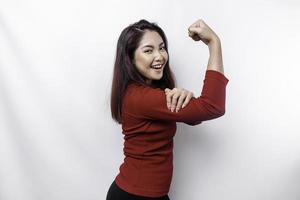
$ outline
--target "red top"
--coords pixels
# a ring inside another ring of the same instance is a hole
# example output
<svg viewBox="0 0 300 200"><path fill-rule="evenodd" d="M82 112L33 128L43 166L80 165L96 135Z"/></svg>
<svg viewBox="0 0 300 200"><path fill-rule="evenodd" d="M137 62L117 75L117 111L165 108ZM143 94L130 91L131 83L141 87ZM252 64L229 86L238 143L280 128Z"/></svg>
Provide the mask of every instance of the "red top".
<svg viewBox="0 0 300 200"><path fill-rule="evenodd" d="M199 124L204 121L220 117L225 114L225 108L226 86L229 80L220 72L212 70L207 70L202 90L201 96L192 98L186 107L180 109L178 113L170 111L167 107L166 96L164 90L157 88L152 88L149 86L143 86L136 83L129 84L123 99L122 116L123 121L122 126L124 137L124 146L123 150L125 156L123 164L119 168L120 172L115 179L117 185L122 189L129 193L141 196L154 197L159 197L168 194L172 178L173 166L173 140L176 130L176 122L182 122L193 126Z"/></svg>

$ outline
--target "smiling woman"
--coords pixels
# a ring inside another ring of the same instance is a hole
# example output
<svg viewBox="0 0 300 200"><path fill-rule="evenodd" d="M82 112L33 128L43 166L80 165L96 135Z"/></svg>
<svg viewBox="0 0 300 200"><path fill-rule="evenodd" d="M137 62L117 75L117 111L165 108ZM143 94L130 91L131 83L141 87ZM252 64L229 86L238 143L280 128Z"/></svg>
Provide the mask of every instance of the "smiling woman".
<svg viewBox="0 0 300 200"><path fill-rule="evenodd" d="M167 88L174 88L175 84L169 64L168 45L166 37L162 29L158 26L145 20L141 20L124 29L119 37L112 84L111 103L111 111L113 119L122 124L122 132L124 136L124 160L115 179L109 188L106 199L111 200L169 200L168 194L171 183L173 171L173 140L176 130L176 122L182 122L192 126L200 124L204 121L217 118L225 114L225 90L228 80L223 73L220 44L219 39L203 21L198 21L189 28L189 36L196 41L201 40L210 47L210 56L201 95L197 98L193 97L179 113L168 110L166 103L166 94L171 93Z"/></svg>

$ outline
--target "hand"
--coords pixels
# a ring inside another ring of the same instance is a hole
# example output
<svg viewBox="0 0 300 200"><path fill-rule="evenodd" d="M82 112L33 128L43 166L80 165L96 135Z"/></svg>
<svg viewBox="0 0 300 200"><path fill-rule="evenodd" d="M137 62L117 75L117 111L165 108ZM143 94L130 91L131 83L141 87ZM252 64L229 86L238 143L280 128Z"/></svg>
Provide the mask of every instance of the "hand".
<svg viewBox="0 0 300 200"><path fill-rule="evenodd" d="M202 40L207 46L211 41L215 40L217 40L219 39L215 32L201 19L199 19L191 25L188 29L189 35L193 40L197 41Z"/></svg>
<svg viewBox="0 0 300 200"><path fill-rule="evenodd" d="M186 90L182 88L174 88L171 90L168 88L166 88L165 91L167 102L167 107L173 112L176 107L176 110L174 111L178 112L179 110L179 109L183 108L188 104L192 97L194 97L193 93Z"/></svg>

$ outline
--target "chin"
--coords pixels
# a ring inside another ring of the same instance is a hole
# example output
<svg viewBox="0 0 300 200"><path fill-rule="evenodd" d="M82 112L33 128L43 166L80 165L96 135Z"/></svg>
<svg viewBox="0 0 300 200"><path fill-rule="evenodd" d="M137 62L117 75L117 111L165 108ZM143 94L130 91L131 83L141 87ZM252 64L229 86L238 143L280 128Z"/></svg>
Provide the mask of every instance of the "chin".
<svg viewBox="0 0 300 200"><path fill-rule="evenodd" d="M161 77L159 78L155 78L152 80L161 80L163 78Z"/></svg>

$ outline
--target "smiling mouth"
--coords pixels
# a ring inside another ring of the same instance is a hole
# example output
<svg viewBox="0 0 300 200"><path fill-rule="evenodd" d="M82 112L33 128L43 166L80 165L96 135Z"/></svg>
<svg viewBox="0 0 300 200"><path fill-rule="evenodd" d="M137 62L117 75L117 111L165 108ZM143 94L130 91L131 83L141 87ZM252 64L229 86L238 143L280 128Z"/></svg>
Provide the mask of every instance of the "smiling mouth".
<svg viewBox="0 0 300 200"><path fill-rule="evenodd" d="M163 64L158 64L160 65L155 65L151 66L151 68L156 69L161 69L163 66Z"/></svg>

